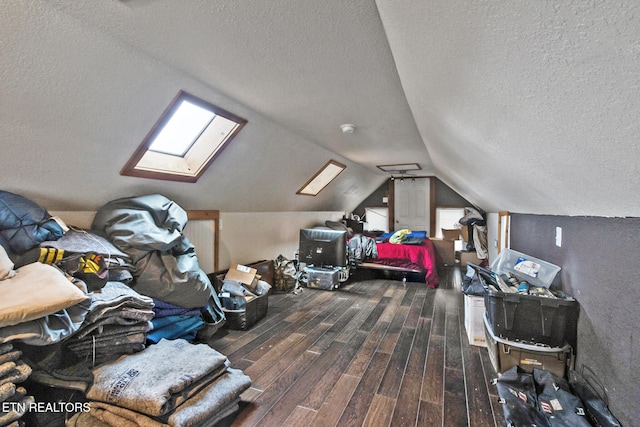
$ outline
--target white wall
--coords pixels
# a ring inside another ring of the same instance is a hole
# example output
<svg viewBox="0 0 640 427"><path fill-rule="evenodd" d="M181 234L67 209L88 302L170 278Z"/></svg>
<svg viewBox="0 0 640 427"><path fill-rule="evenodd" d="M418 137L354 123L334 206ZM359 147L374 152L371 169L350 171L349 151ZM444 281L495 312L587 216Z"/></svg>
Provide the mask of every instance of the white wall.
<svg viewBox="0 0 640 427"><path fill-rule="evenodd" d="M219 249L219 269L225 269L235 263L248 263L264 259L274 259L281 254L287 258L294 259L298 247L299 229L321 225L328 220L339 220L345 212L325 211L318 212L275 212L243 213L221 212L220 216L221 222Z"/></svg>

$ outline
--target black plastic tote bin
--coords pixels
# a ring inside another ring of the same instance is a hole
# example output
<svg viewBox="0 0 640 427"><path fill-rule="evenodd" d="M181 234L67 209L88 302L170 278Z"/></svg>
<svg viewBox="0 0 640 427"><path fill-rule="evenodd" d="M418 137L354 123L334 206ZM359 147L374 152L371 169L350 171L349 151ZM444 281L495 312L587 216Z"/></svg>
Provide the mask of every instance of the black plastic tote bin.
<svg viewBox="0 0 640 427"><path fill-rule="evenodd" d="M547 345L553 347L561 347L568 343L576 349L577 323L579 312L579 305L576 300L564 298L553 298L497 291L487 288L484 296L487 318L496 336L504 338L508 340Z"/></svg>

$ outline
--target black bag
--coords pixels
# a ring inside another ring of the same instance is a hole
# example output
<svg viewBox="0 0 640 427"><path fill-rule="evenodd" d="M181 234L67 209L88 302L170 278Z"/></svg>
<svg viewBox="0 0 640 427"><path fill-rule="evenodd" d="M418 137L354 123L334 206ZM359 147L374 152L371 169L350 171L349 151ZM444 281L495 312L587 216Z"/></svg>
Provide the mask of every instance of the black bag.
<svg viewBox="0 0 640 427"><path fill-rule="evenodd" d="M467 271L465 275L462 279L462 292L467 295L484 296L487 279L491 277L493 273L487 269L471 263L467 263Z"/></svg>
<svg viewBox="0 0 640 427"><path fill-rule="evenodd" d="M610 412L607 405L605 390L596 378L594 373L584 365L582 366L583 376L573 370L569 370L569 384L572 390L583 402L587 417L593 426L602 427L620 427L621 425L615 417ZM601 395L596 391L596 387L601 390Z"/></svg>
<svg viewBox="0 0 640 427"><path fill-rule="evenodd" d="M537 392L538 406L540 410L547 418L552 426L583 427L592 427L586 416L584 405L580 398L572 393L569 384L565 379L561 378L546 370L533 369L534 380L537 385Z"/></svg>
<svg viewBox="0 0 640 427"><path fill-rule="evenodd" d="M552 427L547 419L538 409L538 403L536 389L533 374L525 372L519 366L515 366L504 372L495 382L500 400L503 405L503 410L506 426L513 427L531 426L542 427Z"/></svg>

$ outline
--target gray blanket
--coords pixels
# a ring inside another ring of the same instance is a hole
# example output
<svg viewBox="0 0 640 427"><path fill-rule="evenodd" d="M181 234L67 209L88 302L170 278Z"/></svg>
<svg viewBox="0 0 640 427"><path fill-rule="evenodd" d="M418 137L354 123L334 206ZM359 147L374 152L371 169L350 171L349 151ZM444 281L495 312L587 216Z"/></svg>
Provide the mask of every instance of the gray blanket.
<svg viewBox="0 0 640 427"><path fill-rule="evenodd" d="M81 302L65 309L43 317L9 326L0 328L0 343L7 343L13 341L20 341L29 345L40 346L50 345L61 341L78 331L86 317L89 305L89 300Z"/></svg>
<svg viewBox="0 0 640 427"><path fill-rule="evenodd" d="M31 367L19 360L15 362L8 362L6 363L12 365L11 368L0 377L0 385L7 383L19 383L24 381L28 378L32 371Z"/></svg>
<svg viewBox="0 0 640 427"><path fill-rule="evenodd" d="M12 408L7 412L0 412L0 425L4 426L5 425L16 421L20 419L25 413L27 408L35 402L35 399L31 396L27 396L19 401L19 404L15 405L10 405L9 408Z"/></svg>
<svg viewBox="0 0 640 427"><path fill-rule="evenodd" d="M191 344L184 340L163 340L136 354L123 356L117 360L94 369L94 382L87 394L88 399L112 404L152 416L161 416L171 411L220 375L227 369L228 358L205 344Z"/></svg>
<svg viewBox="0 0 640 427"><path fill-rule="evenodd" d="M222 419L236 412L239 408L239 395L250 387L251 383L250 378L239 370L228 368L221 376L187 400L173 411L162 417L153 417L125 408L102 402L91 402L89 413L76 415L74 422L67 425L79 427L89 426L93 418L108 426L121 427L125 426L138 427L213 427Z"/></svg>
<svg viewBox="0 0 640 427"><path fill-rule="evenodd" d="M172 427L173 425L165 423L138 413L122 408L106 404L100 404L102 407L96 407L97 403L94 402L89 412L75 414L66 424L67 427ZM224 418L238 411L239 407L238 402L234 401L209 418L206 423L191 424L185 424L185 426L194 427L213 427Z"/></svg>
<svg viewBox="0 0 640 427"><path fill-rule="evenodd" d="M131 307L143 310L152 310L154 306L152 298L142 295L123 283L119 282L108 282L100 291L91 293L91 304L85 322L91 324L105 317L111 316L113 312L116 312L124 307Z"/></svg>

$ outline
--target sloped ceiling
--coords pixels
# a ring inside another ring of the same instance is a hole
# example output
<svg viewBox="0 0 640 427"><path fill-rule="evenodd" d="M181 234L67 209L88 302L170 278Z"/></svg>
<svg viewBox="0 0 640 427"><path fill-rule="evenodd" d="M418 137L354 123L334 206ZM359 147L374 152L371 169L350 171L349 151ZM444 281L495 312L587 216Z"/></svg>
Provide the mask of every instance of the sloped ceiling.
<svg viewBox="0 0 640 427"><path fill-rule="evenodd" d="M431 1L357 0L344 1L280 0L224 0L178 2L170 0L70 0L30 1L8 0L0 10L0 132L2 180L0 188L29 196L50 209L94 209L113 198L159 191L187 207L240 211L352 210L387 178L375 165L419 162L423 175L435 175L484 210L577 215L634 216L640 215L638 126L637 122L640 57L638 10L632 2L568 1L537 2L442 0ZM121 168L176 93L183 89L248 119L248 125L195 185L119 176ZM294 192L331 158L346 164L348 168L317 197L299 196ZM341 123L356 123L356 133L346 136L338 130Z"/></svg>
<svg viewBox="0 0 640 427"><path fill-rule="evenodd" d="M408 8L402 1L376 0L405 93L423 140L434 162L437 176L468 199L489 211L506 210L525 213L612 216L638 216L640 212L639 138L640 134L640 4L636 1L477 1L459 0L437 1L412 1Z"/></svg>

